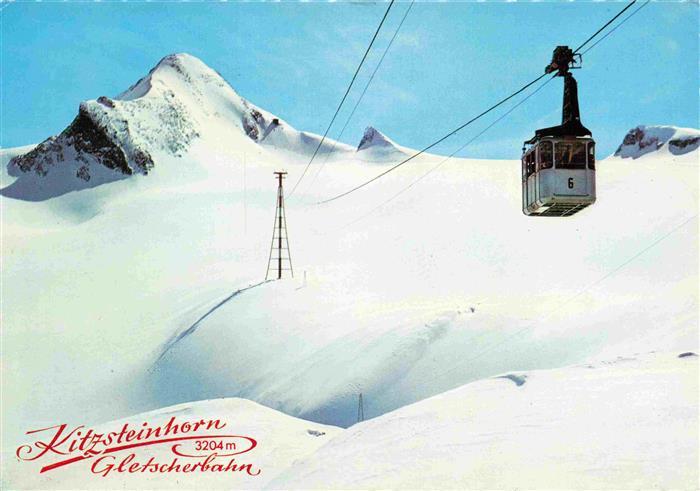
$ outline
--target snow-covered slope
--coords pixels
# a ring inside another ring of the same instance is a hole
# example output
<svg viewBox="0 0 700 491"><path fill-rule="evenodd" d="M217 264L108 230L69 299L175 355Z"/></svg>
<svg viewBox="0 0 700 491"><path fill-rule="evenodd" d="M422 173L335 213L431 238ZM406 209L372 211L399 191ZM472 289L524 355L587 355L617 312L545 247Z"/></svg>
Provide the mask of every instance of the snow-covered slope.
<svg viewBox="0 0 700 491"><path fill-rule="evenodd" d="M515 372L470 384L354 426L311 455L298 462L268 486L273 489L698 489L698 356L674 353L631 356L555 370Z"/></svg>
<svg viewBox="0 0 700 491"><path fill-rule="evenodd" d="M100 465L94 462L102 455L74 464L67 465L39 474L41 467L66 459L63 455L50 455L35 461L17 461L13 456L9 458L10 465L5 476L5 483L15 489L172 489L175 482L180 489L259 489L298 459L311 453L327 442L342 430L338 428L296 419L252 402L241 399L217 399L169 407L102 424L94 428L95 432L104 434L120 430L126 424L137 431L145 423L151 428L163 427L174 417L174 426L197 421L219 421L220 431L206 431L206 427L181 435L189 437L217 434L233 434L253 438L257 444L252 450L233 457L240 467L251 463L250 471L218 472L138 472L134 473L111 471L104 477L101 473L111 464L117 464L131 452L135 452L135 462L147 463L151 457L156 463L168 465L176 458L181 466L204 460L177 456L168 444L146 446L140 449L111 453ZM207 456L213 452L196 451L194 443L183 440L180 444L182 453ZM213 443L224 442L238 444L237 451L246 448L237 439L212 439ZM210 463L226 465L230 459L222 456ZM32 436L27 436L26 444L33 443ZM225 455L227 451L221 449L216 453ZM172 438L179 435L174 433L166 436ZM90 471L94 464L96 473Z"/></svg>
<svg viewBox="0 0 700 491"><path fill-rule="evenodd" d="M274 165L241 157L225 162L234 172L207 174L192 182L166 185L148 178L117 193L110 190L125 181L71 194L40 204L5 199L3 258L4 302L14 307L4 312L5 401L16 431L35 422L86 417L81 410L89 403L91 421L108 419L181 402L218 397L245 397L295 416L345 427L355 422L358 393L365 394L368 418L494 373L573 364L602 352L614 355L653 349L697 349L697 221L697 169L693 166L668 166L663 159L600 162L598 174L599 200L593 208L569 220L538 220L521 216L518 161L459 161L434 174L400 200L348 228L343 226L368 212L439 161L429 156L382 183L328 207L302 206L375 174L375 165L339 165L312 194L297 194L288 204L288 221L296 279L262 284L226 300L235 291L262 281L268 256L275 198ZM301 166L287 166L292 181L301 173ZM44 387L42 392L27 392L32 385ZM212 162L206 152L198 162Z"/></svg>
<svg viewBox="0 0 700 491"><path fill-rule="evenodd" d="M226 424L219 433L249 436L258 442L253 450L234 457L238 465L252 464L252 476L245 472L142 473L110 473L104 478L89 472L97 457L39 474L39 468L67 457L52 456L33 462L6 461L5 484L17 489L118 489L127 488L170 489L174 484L189 489L436 489L500 489L507 488L614 489L651 488L696 489L698 482L698 356L692 352L639 354L596 361L560 369L512 372L471 383L344 430L293 418L242 399L220 399L173 406L96 426L96 432L117 431L125 424L138 429L144 421L151 427L161 427L174 417L176 423L217 420ZM152 457L156 463L169 465L175 455L168 444L136 450L134 462L144 464ZM116 464L130 452L114 453ZM179 465L198 460L178 457ZM106 465L96 464L96 471L105 471ZM201 431L192 434L205 436L213 432ZM185 441L181 453L189 447Z"/></svg>
<svg viewBox="0 0 700 491"><path fill-rule="evenodd" d="M619 157L636 159L649 153L661 151L672 156L678 156L690 154L700 146L700 130L689 128L682 128L671 126L648 126L640 125L630 130L617 150L614 155ZM697 158L693 159L697 163Z"/></svg>
<svg viewBox="0 0 700 491"><path fill-rule="evenodd" d="M574 363L603 351L614 355L642 349L693 349L697 342L697 222L691 219L697 206L696 169L685 166L664 169L664 160L649 160L632 168L621 162L602 161L598 172L600 195L595 207L571 220L538 221L520 216L518 162L460 161L393 206L347 228L342 226L361 216L427 169L421 164L394 181L330 207L290 208L292 247L298 273L306 269L310 281L303 289L301 281L264 284L213 310L200 324L168 349L142 383L154 406L222 394L237 394L305 418L345 426L354 423L359 392L368 400L367 415L375 416L469 381L510 369L528 369ZM185 333L214 302L183 319L178 332ZM670 233L647 254L635 256ZM344 167L348 179L361 180ZM222 379L217 371L233 374ZM218 371L209 369L213 359Z"/></svg>
<svg viewBox="0 0 700 491"><path fill-rule="evenodd" d="M652 350L698 350L697 165L668 165L671 157L663 152L650 153L634 163L616 157L598 162L598 202L574 217L553 220L524 217L520 210L520 162L455 159L385 207L380 205L444 159L427 153L372 185L323 207L312 204L376 175L376 164L358 159L355 148L340 151L313 187L306 179L286 205L296 279L262 283L268 258L276 189L273 170L287 169L289 186L299 178L308 159L297 157L315 139L284 124L263 136L275 118L262 110L257 142L246 133L243 117L253 114L211 70L188 68L189 80L166 62L113 103L130 122L138 112L143 129L123 133L152 156L154 164L146 177L135 169L130 177L37 202L8 198L7 187L2 202L3 305L3 368L3 448L12 448L26 429L60 421L91 424L182 402L221 397L245 397L294 416L346 427L356 421L358 393L365 395L365 416L374 417L474 380L509 371L557 367L604 355L614 356ZM168 141L151 131L162 120L158 108L169 89L188 108L187 116L199 135L178 151L167 150ZM16 179L49 179L55 166L43 177L30 170ZM178 63L196 65L201 62L177 56ZM697 149L680 157L697 160Z"/></svg>

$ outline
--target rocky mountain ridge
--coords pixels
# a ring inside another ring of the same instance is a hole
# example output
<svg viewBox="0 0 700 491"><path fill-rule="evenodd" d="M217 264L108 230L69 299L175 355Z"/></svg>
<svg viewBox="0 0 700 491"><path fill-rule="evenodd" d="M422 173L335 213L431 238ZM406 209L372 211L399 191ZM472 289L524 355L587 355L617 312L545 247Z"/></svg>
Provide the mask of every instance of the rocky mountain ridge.
<svg viewBox="0 0 700 491"><path fill-rule="evenodd" d="M636 159L648 153L660 150L666 146L669 152L674 155L682 155L697 149L700 144L700 131L690 128L681 128L673 126L651 125L640 125L630 130L625 136L623 141L614 154L619 157Z"/></svg>

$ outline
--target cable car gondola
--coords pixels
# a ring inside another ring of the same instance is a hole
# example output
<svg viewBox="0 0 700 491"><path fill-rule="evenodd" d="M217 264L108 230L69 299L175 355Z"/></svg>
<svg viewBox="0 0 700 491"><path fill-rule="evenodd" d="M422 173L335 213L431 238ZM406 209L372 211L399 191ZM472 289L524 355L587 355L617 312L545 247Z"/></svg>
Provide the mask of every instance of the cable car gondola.
<svg viewBox="0 0 700 491"><path fill-rule="evenodd" d="M578 102L577 83L569 70L580 67L581 57L566 46L558 46L554 51L552 61L545 69L546 73L558 72L554 75L564 77L564 92L561 125L536 130L534 137L524 143L522 159L522 202L524 215L532 216L570 216L595 202L596 198L595 171L595 143L590 132L581 122Z"/></svg>

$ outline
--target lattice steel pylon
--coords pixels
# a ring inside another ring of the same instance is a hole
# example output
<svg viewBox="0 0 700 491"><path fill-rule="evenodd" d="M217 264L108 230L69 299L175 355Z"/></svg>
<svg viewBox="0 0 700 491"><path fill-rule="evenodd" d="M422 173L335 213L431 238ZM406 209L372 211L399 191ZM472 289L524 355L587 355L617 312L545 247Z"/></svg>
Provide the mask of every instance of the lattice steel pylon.
<svg viewBox="0 0 700 491"><path fill-rule="evenodd" d="M272 240L265 279L268 280L271 273L276 271L277 279L281 279L284 271L289 271L293 279L293 270L289 246L286 219L286 214L284 204L283 181L287 172L274 172L278 181L277 201Z"/></svg>

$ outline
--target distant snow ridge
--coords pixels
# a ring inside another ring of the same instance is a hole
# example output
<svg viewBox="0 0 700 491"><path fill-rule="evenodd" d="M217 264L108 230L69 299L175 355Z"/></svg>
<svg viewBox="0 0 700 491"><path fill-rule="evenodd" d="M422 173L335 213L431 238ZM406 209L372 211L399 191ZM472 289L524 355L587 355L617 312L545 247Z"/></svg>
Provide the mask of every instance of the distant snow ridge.
<svg viewBox="0 0 700 491"><path fill-rule="evenodd" d="M267 489L632 489L648 488L675 489L698 488L698 435L697 358L678 359L673 353L650 353L549 370L534 370L527 373L527 383L505 383L501 380L512 375L473 382L357 424L340 433L314 452L300 458L267 485Z"/></svg>
<svg viewBox="0 0 700 491"><path fill-rule="evenodd" d="M165 57L144 77L114 99L104 96L80 103L76 119L58 135L50 137L32 149L12 158L7 165L7 174L15 180L0 191L3 196L26 200L38 201L138 175L146 175L188 155L192 162L200 162L192 145L199 139L198 147L215 149L223 155L240 154L248 150L258 152L264 147L282 154L286 161L306 161L311 154L367 162L394 163L413 153L410 149L399 145L371 126L367 128L357 148L311 133L299 131L274 115L254 105L237 94L221 75L197 58L187 54L174 54ZM640 126L629 133L615 155L635 158L664 146L675 156L698 148L700 133L696 130L662 126Z"/></svg>
<svg viewBox="0 0 700 491"><path fill-rule="evenodd" d="M641 125L630 130L625 137L621 145L619 146L614 155L624 158L631 158L636 159L648 153L659 150L667 144L668 151L674 155L682 155L697 149L700 144L700 131L690 128L682 128L671 126L647 126Z"/></svg>

